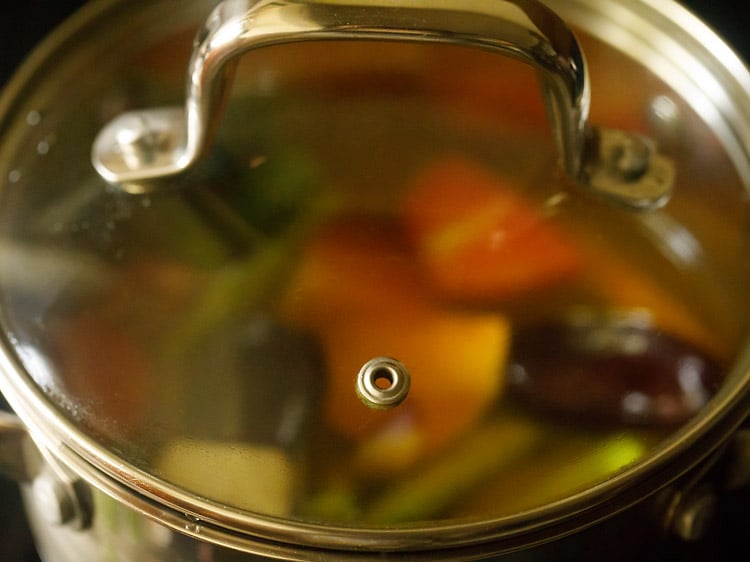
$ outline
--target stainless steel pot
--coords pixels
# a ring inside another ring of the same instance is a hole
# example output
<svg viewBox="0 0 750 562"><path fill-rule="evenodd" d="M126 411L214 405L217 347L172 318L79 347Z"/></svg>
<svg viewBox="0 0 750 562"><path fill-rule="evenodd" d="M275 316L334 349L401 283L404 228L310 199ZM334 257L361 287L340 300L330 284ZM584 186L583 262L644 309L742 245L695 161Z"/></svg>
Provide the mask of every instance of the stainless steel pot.
<svg viewBox="0 0 750 562"><path fill-rule="evenodd" d="M30 520L45 560L235 560L252 556L287 559L475 559L514 553L543 558L571 541L591 547L610 532L698 538L719 494L744 484L748 474L741 425L748 412L747 295L749 75L738 58L706 27L673 2L390 1L180 2L94 2L47 42L11 82L0 104L3 352L0 387L19 417L3 421L8 471L22 483Z"/></svg>

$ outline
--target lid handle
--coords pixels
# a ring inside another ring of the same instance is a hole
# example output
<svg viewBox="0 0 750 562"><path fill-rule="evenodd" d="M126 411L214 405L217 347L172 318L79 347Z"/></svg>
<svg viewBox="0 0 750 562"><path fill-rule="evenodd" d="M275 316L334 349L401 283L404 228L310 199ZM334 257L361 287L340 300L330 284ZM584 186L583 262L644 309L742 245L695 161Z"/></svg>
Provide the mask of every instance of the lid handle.
<svg viewBox="0 0 750 562"><path fill-rule="evenodd" d="M92 150L93 165L105 180L137 193L158 188L158 180L186 171L206 152L220 117L220 108L229 90L234 64L240 55L252 49L299 41L334 39L369 39L452 43L496 52L528 64L538 70L547 111L563 169L571 179L633 207L652 207L662 203L669 197L674 175L672 163L657 154L652 144L636 135L590 127L587 122L590 94L585 60L574 34L555 13L536 0L465 0L458 2L445 0L224 0L214 9L196 39L187 77L187 99L184 107L151 109L129 112L114 119L99 133Z"/></svg>

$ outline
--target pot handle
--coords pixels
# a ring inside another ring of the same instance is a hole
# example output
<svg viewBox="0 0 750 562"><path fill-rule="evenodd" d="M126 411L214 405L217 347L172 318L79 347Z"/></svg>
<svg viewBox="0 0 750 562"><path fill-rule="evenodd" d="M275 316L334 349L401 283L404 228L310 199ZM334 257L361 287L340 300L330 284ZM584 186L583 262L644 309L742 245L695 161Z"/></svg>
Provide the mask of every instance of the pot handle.
<svg viewBox="0 0 750 562"><path fill-rule="evenodd" d="M37 470L38 463L34 463L34 455L30 454L30 439L26 428L17 416L0 409L0 475L5 476L17 482L27 482L32 480Z"/></svg>
<svg viewBox="0 0 750 562"><path fill-rule="evenodd" d="M90 528L93 515L93 506L88 485L44 448L36 445L26 426L15 414L0 409L0 475L11 479L20 484L28 484L31 490L33 501L46 522L56 526L66 526L79 530Z"/></svg>
<svg viewBox="0 0 750 562"><path fill-rule="evenodd" d="M234 65L240 55L252 49L299 41L342 39L367 39L450 43L492 51L524 62L538 70L546 107L563 171L573 180L615 200L639 208L651 208L665 203L671 191L674 173L672 162L657 153L652 142L638 135L588 126L590 92L585 60L574 34L552 10L535 0L327 0L224 0L214 9L196 39L187 75L187 99L184 107L151 109L126 113L111 121L97 136L92 151L93 165L104 179L137 194L158 188L159 180L186 171L206 152L231 84Z"/></svg>

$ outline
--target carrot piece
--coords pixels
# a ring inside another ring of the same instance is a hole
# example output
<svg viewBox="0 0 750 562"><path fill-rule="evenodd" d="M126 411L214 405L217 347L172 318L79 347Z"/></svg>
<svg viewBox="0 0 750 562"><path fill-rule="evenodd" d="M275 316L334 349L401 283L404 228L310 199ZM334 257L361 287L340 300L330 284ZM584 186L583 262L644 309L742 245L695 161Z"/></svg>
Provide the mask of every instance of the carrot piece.
<svg viewBox="0 0 750 562"><path fill-rule="evenodd" d="M399 235L397 225L371 218L356 217L330 224L311 243L302 257L301 263L280 305L280 315L288 322L315 332L323 343L330 377L324 406L327 423L342 435L359 440L371 438L380 430L391 426L399 415L413 423L424 453L432 450L458 436L476 421L497 398L501 390L503 368L509 344L509 323L499 314L460 312L441 308L427 297L421 286L416 267ZM375 356L392 356L403 362L412 374L411 390L405 402L393 410L373 410L362 404L355 392L355 377L363 364Z"/></svg>
<svg viewBox="0 0 750 562"><path fill-rule="evenodd" d="M575 243L551 223L529 202L483 167L460 157L451 157L434 164L417 177L408 190L402 209L405 228L430 281L441 295L454 299L473 301L504 301L567 281L579 271L581 263L580 253Z"/></svg>

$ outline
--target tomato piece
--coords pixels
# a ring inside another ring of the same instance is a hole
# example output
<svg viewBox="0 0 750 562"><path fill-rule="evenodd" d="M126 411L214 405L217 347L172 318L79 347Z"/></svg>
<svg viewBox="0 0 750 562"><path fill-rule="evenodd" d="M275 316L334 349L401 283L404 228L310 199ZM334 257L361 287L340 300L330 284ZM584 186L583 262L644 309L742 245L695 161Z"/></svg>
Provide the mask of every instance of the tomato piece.
<svg viewBox="0 0 750 562"><path fill-rule="evenodd" d="M416 178L408 190L402 209L405 228L431 283L441 295L459 300L501 302L567 281L579 272L582 260L578 246L527 200L481 165L459 157L450 157L432 165Z"/></svg>
<svg viewBox="0 0 750 562"><path fill-rule="evenodd" d="M476 421L498 397L503 383L503 366L507 356L510 329L507 319L497 314L456 311L441 307L429 298L421 285L418 270L396 225L391 221L362 217L353 217L326 226L307 248L280 305L280 314L288 323L313 331L323 343L329 377L324 407L327 423L340 434L361 441L399 423L409 423L418 435L414 441L420 443L420 455L436 448L458 436ZM391 356L405 364L411 375L411 390L405 402L392 410L374 410L362 404L355 391L356 375L364 363L377 356Z"/></svg>
<svg viewBox="0 0 750 562"><path fill-rule="evenodd" d="M72 396L79 398L91 419L84 420L93 424L95 429L116 440L137 430L144 424L153 405L153 391L154 371L152 363L139 343L134 340L122 326L100 316L84 314L71 319L60 326L56 339L65 384Z"/></svg>

